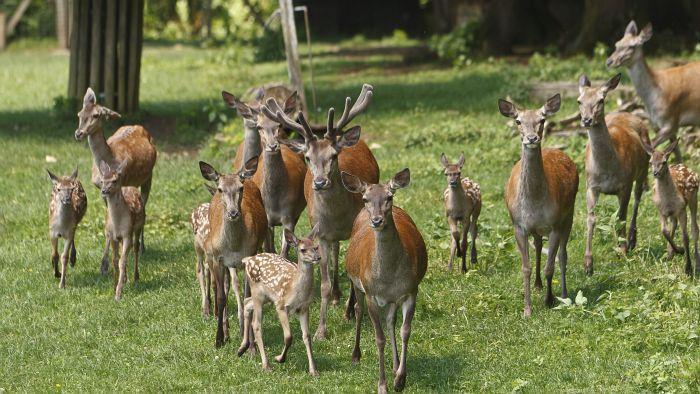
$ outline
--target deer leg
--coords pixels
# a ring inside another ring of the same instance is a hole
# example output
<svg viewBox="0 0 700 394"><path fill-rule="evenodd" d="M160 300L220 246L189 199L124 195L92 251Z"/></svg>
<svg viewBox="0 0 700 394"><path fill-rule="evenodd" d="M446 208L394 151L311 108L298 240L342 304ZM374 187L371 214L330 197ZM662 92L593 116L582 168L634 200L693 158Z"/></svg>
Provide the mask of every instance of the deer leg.
<svg viewBox="0 0 700 394"><path fill-rule="evenodd" d="M361 304L365 298L353 284L353 292L355 295L354 312L355 310L355 339L354 346L352 354L352 360L353 364L357 364L361 357L360 343L361 331L361 326L363 315Z"/></svg>
<svg viewBox="0 0 700 394"><path fill-rule="evenodd" d="M209 300L207 292L208 292L208 286L205 282L205 271L203 265L203 254L201 250L195 247L196 259L195 269L197 278L200 286L202 315L206 319L209 315Z"/></svg>
<svg viewBox="0 0 700 394"><path fill-rule="evenodd" d="M275 253L274 236L274 228L273 226L269 226L267 230L263 244L264 251L268 253Z"/></svg>
<svg viewBox="0 0 700 394"><path fill-rule="evenodd" d="M76 251L74 235L71 243L70 260L71 267L74 267L76 262Z"/></svg>
<svg viewBox="0 0 700 394"><path fill-rule="evenodd" d="M212 271L214 275L216 299L217 317L217 328L215 346L217 348L224 346L224 310L226 302L226 297L224 287L225 267L219 262L215 261L213 264ZM215 255L214 260L218 259Z"/></svg>
<svg viewBox="0 0 700 394"><path fill-rule="evenodd" d="M109 258L110 242L110 238L105 231L105 245L100 269L100 273L103 275L107 275L108 274L109 266Z"/></svg>
<svg viewBox="0 0 700 394"><path fill-rule="evenodd" d="M620 225L617 232L618 244L622 251L622 252L626 254L629 248L627 241L627 235L626 224L627 212L631 195L631 189L627 189L618 194L619 207L618 214L618 221Z"/></svg>
<svg viewBox="0 0 700 394"><path fill-rule="evenodd" d="M60 273L58 269L59 256L58 251L58 237L51 237L51 247L52 245L51 261L52 267L54 271L54 275L56 278L60 278Z"/></svg>
<svg viewBox="0 0 700 394"><path fill-rule="evenodd" d="M339 241L335 241L332 245L332 252L331 256L333 259L333 278L331 300L333 305L338 305L342 296L339 284Z"/></svg>
<svg viewBox="0 0 700 394"><path fill-rule="evenodd" d="M461 272L466 274L467 268L466 261L467 239L468 231L471 225L469 217L467 217L462 223L461 242L460 246L461 260Z"/></svg>
<svg viewBox="0 0 700 394"><path fill-rule="evenodd" d="M543 245L542 236L537 234L533 234L534 244L535 249L536 267L534 288L537 290L542 290L542 282L540 273L541 269L541 259L542 249Z"/></svg>
<svg viewBox="0 0 700 394"><path fill-rule="evenodd" d="M261 357L262 365L263 369L267 371L271 370L268 361L267 356L265 352L261 328L263 315L262 304L259 300L254 298L253 301L253 315L252 326L255 338L256 343Z"/></svg>
<svg viewBox="0 0 700 394"><path fill-rule="evenodd" d="M319 375L317 371L315 362L313 356L310 337L309 334L309 312L307 307L299 312L299 319L302 333L302 337L305 347L307 355L309 368L309 373L311 376L318 377Z"/></svg>
<svg viewBox="0 0 700 394"><path fill-rule="evenodd" d="M251 344L250 332L251 330L251 323L253 311L253 302L251 297L247 297L244 302L244 309L243 313L244 317L244 326L242 330L242 342L236 354L240 357L247 351Z"/></svg>
<svg viewBox="0 0 700 394"><path fill-rule="evenodd" d="M472 266L478 265L476 243L475 243L478 233L478 227L477 223L478 217L478 213L473 213L472 216L470 228L471 240L471 260L470 262Z"/></svg>
<svg viewBox="0 0 700 394"><path fill-rule="evenodd" d="M283 218L282 228L294 233L296 225L296 221L292 218ZM281 235L281 255L286 258L289 258L289 254L290 246L287 242L283 232Z"/></svg>
<svg viewBox="0 0 700 394"><path fill-rule="evenodd" d="M66 280L67 268L71 247L73 240L74 234L67 234L66 238L65 236L64 249L60 257L61 263L61 270L59 288L64 289Z"/></svg>
<svg viewBox="0 0 700 394"><path fill-rule="evenodd" d="M453 271L453 263L455 255L459 256L459 241L460 234L458 226L458 221L448 217L448 222L450 227L451 237L452 237L450 253L450 258L448 266L449 271Z"/></svg>
<svg viewBox="0 0 700 394"><path fill-rule="evenodd" d="M152 174L145 183L141 185L140 189L141 195L142 204L145 216L147 202L149 197L152 184ZM140 238L140 252L142 255L145 251L144 231L142 230L139 236Z"/></svg>
<svg viewBox="0 0 700 394"><path fill-rule="evenodd" d="M344 319L348 321L352 319L355 315L354 304L355 306L356 300L356 295L354 287L355 286L351 283L349 296L346 305L346 309L344 315Z"/></svg>
<svg viewBox="0 0 700 394"><path fill-rule="evenodd" d="M126 265L128 257L129 252L132 246L132 242L131 237L124 237L122 240L122 248L121 255L119 259L119 276L116 289L115 296L115 300L118 301L121 299L123 287L126 280Z"/></svg>
<svg viewBox="0 0 700 394"><path fill-rule="evenodd" d="M529 252L527 238L527 234L525 230L515 226L515 236L517 244L521 257L524 288L524 309L523 316L528 318L531 314L530 280L531 266L529 258Z"/></svg>
<svg viewBox="0 0 700 394"><path fill-rule="evenodd" d="M380 319L379 308L370 297L366 297L366 303L369 315L374 327L375 335L375 339L378 355L379 378L378 385L378 393L386 393L387 391L386 387L385 366L384 354L385 346L385 338Z"/></svg>
<svg viewBox="0 0 700 394"><path fill-rule="evenodd" d="M554 304L554 298L552 290L552 282L556 257L561 239L560 233L557 230L550 232L548 239L548 251L547 260L544 271L547 284L547 290L545 298L545 303L548 307L552 307Z"/></svg>
<svg viewBox="0 0 700 394"><path fill-rule="evenodd" d="M685 271L686 275L692 277L693 273L693 270L690 256L691 250L690 251L689 241L687 221L687 217L685 209L683 209L680 214L679 217L682 233L684 249L685 249Z"/></svg>
<svg viewBox="0 0 700 394"><path fill-rule="evenodd" d="M276 308L279 320L283 330L284 346L281 354L275 357L275 360L280 363L285 362L288 351L291 346L293 339L290 326L288 313L285 307L284 306Z"/></svg>
<svg viewBox="0 0 700 394"><path fill-rule="evenodd" d="M596 221L595 213L594 211L598 201L599 196L599 192L590 188L587 188L586 200L587 204L587 233L586 246L584 258L584 270L588 276L593 276L593 271L592 242Z"/></svg>
<svg viewBox="0 0 700 394"><path fill-rule="evenodd" d="M398 369L399 364L395 333L396 327L396 313L398 306L396 303L391 303L387 305L386 312L386 321L392 354L392 370L395 374Z"/></svg>
<svg viewBox="0 0 700 394"><path fill-rule="evenodd" d="M672 216L667 218L662 218L662 232L668 243L668 247L667 251L669 260L673 258L675 253L680 254L684 254L685 250L681 247L677 246L674 241L675 232L677 227L678 222L675 217ZM666 221L671 221L670 231L667 227Z"/></svg>
<svg viewBox="0 0 700 394"><path fill-rule="evenodd" d="M240 331L240 335L244 335L244 309L243 300L240 293L240 289L239 280L236 268L229 268L229 273L232 290L236 299L238 323Z"/></svg>
<svg viewBox="0 0 700 394"><path fill-rule="evenodd" d="M695 272L695 277L700 277L700 254L698 251L698 245L699 231L697 217L697 191L698 190L694 191L689 200L688 205L690 210L691 222L691 231L694 248Z"/></svg>
<svg viewBox="0 0 700 394"><path fill-rule="evenodd" d="M558 257L560 266L561 286L561 298L564 299L568 298L568 293L566 281L566 273L568 261L568 252L567 247L570 236L571 231L573 222L573 212L572 212L567 223L565 224L561 234Z"/></svg>
<svg viewBox="0 0 700 394"><path fill-rule="evenodd" d="M320 246L321 250L320 272L321 274L321 296L320 317L319 324L314 336L314 340L324 340L326 333L326 319L328 304L331 292L330 281L328 271L329 256L330 256L332 247L329 241L321 240Z"/></svg>
<svg viewBox="0 0 700 394"><path fill-rule="evenodd" d="M138 264L139 262L141 241L140 237L143 231L142 230L135 233L134 238L134 286L138 285L139 279L139 269Z"/></svg>
<svg viewBox="0 0 700 394"><path fill-rule="evenodd" d="M628 250L632 250L636 247L637 237L637 219L639 206L644 188L644 184L646 175L645 173L645 177L636 180L634 190L634 202L628 237Z"/></svg>
<svg viewBox="0 0 700 394"><path fill-rule="evenodd" d="M228 303L226 302L223 309L224 317L223 323L224 337L224 342L228 342L230 338L229 329L229 322ZM232 276L229 268L224 268L224 287L223 285L224 292L224 296L228 301L228 298L230 291Z"/></svg>
<svg viewBox="0 0 700 394"><path fill-rule="evenodd" d="M404 301L402 306L403 322L401 329L401 334L402 344L399 368L398 369L395 374L394 387L395 391L402 391L405 385L406 375L407 370L406 366L408 342L411 332L411 324L414 316L416 303L416 296L413 295Z"/></svg>
<svg viewBox="0 0 700 394"><path fill-rule="evenodd" d="M116 289L119 277L119 272L118 263L120 258L119 249L119 241L110 241L112 249L113 280L115 291Z"/></svg>

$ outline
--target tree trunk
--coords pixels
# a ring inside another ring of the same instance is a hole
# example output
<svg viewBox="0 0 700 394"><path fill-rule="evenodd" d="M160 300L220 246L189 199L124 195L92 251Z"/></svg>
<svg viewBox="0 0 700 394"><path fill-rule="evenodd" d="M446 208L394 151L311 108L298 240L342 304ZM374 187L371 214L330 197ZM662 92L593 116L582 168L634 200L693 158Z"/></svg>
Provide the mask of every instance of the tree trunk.
<svg viewBox="0 0 700 394"><path fill-rule="evenodd" d="M292 0L279 0L280 5L281 17L284 38L285 50L288 66L288 73L290 82L298 94L300 99L302 110L306 111L307 107L306 102L298 50L298 45Z"/></svg>

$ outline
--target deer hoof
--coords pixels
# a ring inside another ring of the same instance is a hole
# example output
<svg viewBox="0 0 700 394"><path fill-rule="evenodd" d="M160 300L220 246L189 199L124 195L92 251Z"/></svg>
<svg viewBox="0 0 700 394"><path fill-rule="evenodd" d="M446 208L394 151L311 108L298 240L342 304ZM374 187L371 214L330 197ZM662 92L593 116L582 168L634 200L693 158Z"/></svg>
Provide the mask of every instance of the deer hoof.
<svg viewBox="0 0 700 394"><path fill-rule="evenodd" d="M311 370L309 373L311 377L318 378L320 376L318 372L315 370Z"/></svg>
<svg viewBox="0 0 700 394"><path fill-rule="evenodd" d="M316 332L313 338L316 341L322 341L326 339L326 329L324 328L319 327Z"/></svg>
<svg viewBox="0 0 700 394"><path fill-rule="evenodd" d="M404 389L405 385L406 377L405 373L403 374L399 374L399 375L395 377L394 384L394 389L396 392L400 392Z"/></svg>

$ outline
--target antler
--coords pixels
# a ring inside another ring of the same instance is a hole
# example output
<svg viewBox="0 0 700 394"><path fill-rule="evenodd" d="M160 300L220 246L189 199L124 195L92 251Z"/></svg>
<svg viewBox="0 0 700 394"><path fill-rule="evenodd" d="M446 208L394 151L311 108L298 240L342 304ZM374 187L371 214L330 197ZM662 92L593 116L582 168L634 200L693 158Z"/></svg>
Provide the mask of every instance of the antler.
<svg viewBox="0 0 700 394"><path fill-rule="evenodd" d="M284 111L273 97L269 97L265 105L261 105L261 110L266 117L282 125L299 132L306 140L315 139L315 136L312 131L302 112L298 115L299 122L295 121L286 115Z"/></svg>
<svg viewBox="0 0 700 394"><path fill-rule="evenodd" d="M344 110L337 124L333 128L333 122L334 110L332 107L329 111L326 137L333 137L355 118L360 112L364 111L371 101L373 94L373 87L368 84L363 84L362 89L354 105L350 108L351 100L350 96L346 98L345 103Z"/></svg>

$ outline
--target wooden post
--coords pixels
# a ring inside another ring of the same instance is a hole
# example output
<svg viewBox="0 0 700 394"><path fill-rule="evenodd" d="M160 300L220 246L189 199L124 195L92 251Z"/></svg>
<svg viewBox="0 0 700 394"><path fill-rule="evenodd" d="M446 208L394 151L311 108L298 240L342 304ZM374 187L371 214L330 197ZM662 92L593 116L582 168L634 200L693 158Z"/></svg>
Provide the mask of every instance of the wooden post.
<svg viewBox="0 0 700 394"><path fill-rule="evenodd" d="M77 88L77 84L78 74L77 76L79 47L78 43L79 39L79 33L76 25L79 18L80 10L79 0L71 0L71 20L70 45L71 50L70 53L69 79L68 90L68 98L79 98L79 94Z"/></svg>
<svg viewBox="0 0 700 394"><path fill-rule="evenodd" d="M102 66L103 55L103 0L92 0L92 13L91 11L92 26L90 40L91 38L90 65L90 85L94 91L100 94L103 89L103 64Z"/></svg>
<svg viewBox="0 0 700 394"><path fill-rule="evenodd" d="M90 47L89 43L90 35L90 27L89 20L91 0L77 0L74 4L79 7L79 18L76 22L75 27L79 35L78 40L78 44L76 48L78 52L77 77L77 94L80 99L87 89L89 84L90 70L89 64L90 60Z"/></svg>
<svg viewBox="0 0 700 394"><path fill-rule="evenodd" d="M288 73L291 84L298 93L301 103L302 110L306 111L307 107L305 97L298 50L298 44L294 16L294 12L292 0L279 0L280 8L280 14L283 31L285 50L288 66Z"/></svg>
<svg viewBox="0 0 700 394"><path fill-rule="evenodd" d="M68 0L55 0L56 4L56 32L59 49L67 49L69 45L69 23Z"/></svg>
<svg viewBox="0 0 700 394"><path fill-rule="evenodd" d="M116 108L116 74L115 72L117 64L116 47L117 49L117 31L118 9L118 0L107 0L106 7L105 36L105 48L104 71L105 105L109 108Z"/></svg>
<svg viewBox="0 0 700 394"><path fill-rule="evenodd" d="M134 0L131 2L130 17L130 30L129 28L130 43L128 57L128 70L127 103L126 107L128 112L135 112L138 108L138 88L140 76L141 48L140 44L142 40L140 37L142 30L144 0Z"/></svg>
<svg viewBox="0 0 700 394"><path fill-rule="evenodd" d="M127 96L128 82L127 78L128 72L128 60L129 32L128 28L129 14L129 1L119 1L118 18L118 31L117 54L117 105L118 111L125 111L127 108Z"/></svg>
<svg viewBox="0 0 700 394"><path fill-rule="evenodd" d="M6 17L4 13L0 12L0 50L4 49L6 45L6 34L5 36L6 28Z"/></svg>

